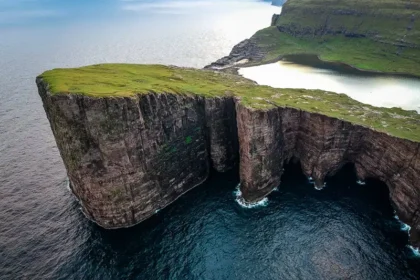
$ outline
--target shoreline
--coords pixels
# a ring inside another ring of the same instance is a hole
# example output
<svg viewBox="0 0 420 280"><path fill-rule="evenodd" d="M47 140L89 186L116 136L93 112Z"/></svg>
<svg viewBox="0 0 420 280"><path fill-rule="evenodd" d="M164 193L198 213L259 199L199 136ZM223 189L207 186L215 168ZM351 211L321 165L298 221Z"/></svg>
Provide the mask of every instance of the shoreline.
<svg viewBox="0 0 420 280"><path fill-rule="evenodd" d="M319 61L324 63L346 67L368 74L374 74L386 76L393 76L416 79L420 79L420 74L417 75L404 72L387 72L371 69L363 69L351 64L340 61L337 61L322 59L320 54L297 53L295 54L286 54L278 55L275 59L264 60L264 58L267 54L260 49L252 39L245 39L233 47L231 53L204 67L204 69L226 72L233 74L239 75L238 70L241 68L257 67L258 66L279 62L285 58L292 56L303 56L303 55L316 57ZM243 63L240 62L244 60L248 60ZM300 63L295 64L306 65L301 63Z"/></svg>

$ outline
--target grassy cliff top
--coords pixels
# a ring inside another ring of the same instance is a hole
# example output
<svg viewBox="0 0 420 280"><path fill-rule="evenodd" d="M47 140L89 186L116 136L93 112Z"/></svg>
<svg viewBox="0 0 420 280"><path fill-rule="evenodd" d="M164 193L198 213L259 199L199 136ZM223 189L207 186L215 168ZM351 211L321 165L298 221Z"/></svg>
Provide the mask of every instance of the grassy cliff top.
<svg viewBox="0 0 420 280"><path fill-rule="evenodd" d="M131 96L144 93L153 92L188 93L192 93L207 96L215 96L220 95L231 90L239 84L253 85L252 82L237 76L218 73L211 71L202 71L191 69L159 65L114 64L101 64L77 68L56 69L44 72L40 77L48 83L52 94L61 94L65 93L80 94L99 97L112 96Z"/></svg>
<svg viewBox="0 0 420 280"><path fill-rule="evenodd" d="M182 94L187 95L198 95L207 97L226 96L235 96L241 99L242 103L249 107L261 110L269 109L275 106L285 106L322 114L370 127L376 130L388 133L394 136L420 142L420 115L414 112L395 108L379 108L360 103L344 95L318 90L286 89L280 89L257 85L251 81L235 75L212 71L154 65L114 64L103 64L71 69L57 69L46 72L39 76L49 87L49 91L52 95L63 94L73 94L90 96L95 98L112 97L134 97L138 94L146 94L150 92Z"/></svg>
<svg viewBox="0 0 420 280"><path fill-rule="evenodd" d="M273 26L259 31L252 37L266 55L266 62L282 55L293 54L317 54L322 59L328 61L337 61L349 64L361 69L397 73L405 73L420 76L420 0L288 0L283 7L281 15L273 19Z"/></svg>
<svg viewBox="0 0 420 280"><path fill-rule="evenodd" d="M305 32L321 34L326 30L333 31L343 31L348 34L356 34L365 36L381 42L405 46L416 45L420 46L420 0L307 0L289 0L284 5L282 11L282 16L278 18L274 25L300 29L307 29Z"/></svg>

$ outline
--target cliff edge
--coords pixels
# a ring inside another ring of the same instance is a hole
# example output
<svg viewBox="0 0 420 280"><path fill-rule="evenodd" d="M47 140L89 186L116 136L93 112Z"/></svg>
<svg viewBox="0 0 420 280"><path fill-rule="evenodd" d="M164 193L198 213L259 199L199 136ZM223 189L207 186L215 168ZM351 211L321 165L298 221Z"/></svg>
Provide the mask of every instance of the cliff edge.
<svg viewBox="0 0 420 280"><path fill-rule="evenodd" d="M282 7L281 14L273 15L271 26L257 32L250 38L237 45L230 55L206 67L208 68L221 69L240 66L250 66L278 60L287 55L304 54L318 55L323 61L341 62L365 70L407 74L419 76L420 70L420 0L373 0L369 1L349 0L288 0Z"/></svg>
<svg viewBox="0 0 420 280"><path fill-rule="evenodd" d="M354 163L358 175L361 180L372 177L387 183L391 201L400 218L412 226L411 235L413 244L420 245L420 188L418 184L420 177L420 114L395 108L378 108L356 102L344 95L316 90L277 89L259 85L238 76L213 71L151 65L104 64L72 69L57 69L45 72L37 78L38 90L69 177L71 189L80 202L85 215L106 229L131 226L149 217L207 178L211 168L223 173L239 163L242 194L245 200L251 202L261 199L280 184L283 164L293 158L299 159L305 174L313 179L318 187L322 187L326 177L335 174L345 163Z"/></svg>

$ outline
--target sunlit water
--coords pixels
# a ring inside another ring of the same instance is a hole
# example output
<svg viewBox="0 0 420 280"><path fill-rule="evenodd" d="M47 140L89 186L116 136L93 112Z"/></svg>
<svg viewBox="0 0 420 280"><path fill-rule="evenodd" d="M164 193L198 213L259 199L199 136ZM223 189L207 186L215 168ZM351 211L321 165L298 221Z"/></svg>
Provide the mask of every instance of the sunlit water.
<svg viewBox="0 0 420 280"><path fill-rule="evenodd" d="M159 63L201 67L229 53L233 45L269 24L272 13L280 11L267 3L254 1L154 1L155 5L145 1L122 1L112 0L72 1L33 0L29 1L0 1L0 279L280 279L331 279L350 276L354 279L416 279L420 262L407 247L407 234L395 218L385 197L379 204L374 188L367 184L366 189L346 188L347 183L332 184L320 192L316 191L299 172L292 174L261 208L245 209L236 203L234 191L238 183L237 175L216 176L149 220L131 229L107 231L95 226L83 216L67 188L66 174L34 83L35 77L46 69L107 62Z"/></svg>
<svg viewBox="0 0 420 280"><path fill-rule="evenodd" d="M293 88L318 89L340 93L343 93L354 99L363 103L381 107L398 107L409 110L415 110L420 112L420 79L394 75L386 75L359 71L342 65L323 63L309 56L301 56L297 61L293 60L284 60L270 64L240 69L239 73L245 77L253 80L262 85L267 85L279 88Z"/></svg>

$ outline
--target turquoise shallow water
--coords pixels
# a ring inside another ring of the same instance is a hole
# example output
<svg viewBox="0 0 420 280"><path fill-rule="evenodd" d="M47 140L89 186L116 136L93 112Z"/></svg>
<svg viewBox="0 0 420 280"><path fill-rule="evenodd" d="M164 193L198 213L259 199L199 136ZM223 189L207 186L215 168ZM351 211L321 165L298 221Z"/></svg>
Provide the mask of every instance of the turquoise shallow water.
<svg viewBox="0 0 420 280"><path fill-rule="evenodd" d="M280 9L258 1L197 1L197 5L187 1L155 1L144 6L138 1L70 1L0 1L0 241L0 279L280 279L417 279L419 262L407 247L407 234L393 217L383 186L369 183L363 188L354 184L354 178L346 179L352 173L346 172L322 192L315 191L298 170L289 172L278 192L272 194L265 208L243 209L236 203L234 191L238 183L236 173L217 175L144 223L130 229L105 231L85 219L66 187L66 174L35 87L34 77L46 69L107 62L160 63L201 67L229 53L233 45L268 24L272 14Z"/></svg>

